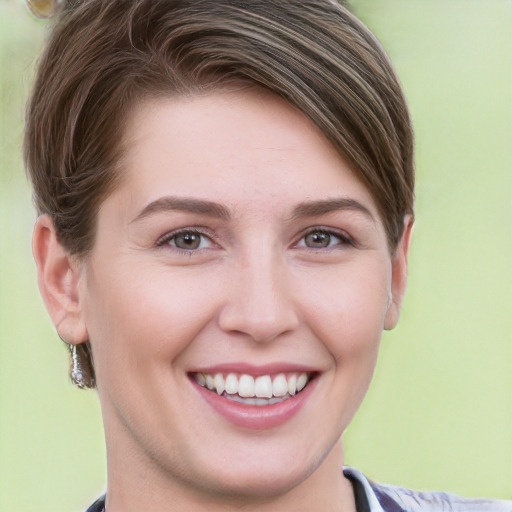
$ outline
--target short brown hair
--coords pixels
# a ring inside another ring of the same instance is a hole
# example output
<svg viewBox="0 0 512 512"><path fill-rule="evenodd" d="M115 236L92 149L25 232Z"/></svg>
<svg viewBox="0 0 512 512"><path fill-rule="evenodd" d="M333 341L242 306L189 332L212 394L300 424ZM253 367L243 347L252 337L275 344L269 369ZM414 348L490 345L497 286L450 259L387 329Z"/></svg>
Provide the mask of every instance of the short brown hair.
<svg viewBox="0 0 512 512"><path fill-rule="evenodd" d="M37 211L52 216L60 241L71 254L84 258L93 246L97 211L103 199L112 191L118 176L116 165L122 152L120 145L124 116L134 103L146 96L191 94L241 81L260 85L273 91L298 108L314 121L333 144L349 161L375 200L386 229L390 250L394 250L402 235L405 215L412 214L414 197L413 134L409 114L400 84L384 51L370 31L342 5L330 0L68 0L57 17L45 50L41 58L33 93L28 106L24 147L26 167L32 180ZM94 383L90 346L88 342L78 352L91 387Z"/></svg>

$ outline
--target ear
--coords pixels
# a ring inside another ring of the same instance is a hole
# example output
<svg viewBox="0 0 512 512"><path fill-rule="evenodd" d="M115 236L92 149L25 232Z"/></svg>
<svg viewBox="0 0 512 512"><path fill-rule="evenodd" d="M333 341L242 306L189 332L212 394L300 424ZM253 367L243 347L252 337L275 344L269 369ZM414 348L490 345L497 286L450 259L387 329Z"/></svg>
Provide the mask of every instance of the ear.
<svg viewBox="0 0 512 512"><path fill-rule="evenodd" d="M79 284L82 268L78 261L59 242L52 219L47 215L42 215L37 219L34 231L32 248L37 267L39 288L47 309L59 335L63 341L73 344L78 344L88 340L88 335L85 325L79 294Z"/></svg>
<svg viewBox="0 0 512 512"><path fill-rule="evenodd" d="M390 330L394 328L398 321L407 283L408 269L408 257L413 225L413 217L409 215L404 218L404 231L395 253L392 258L392 274L390 296L390 301L386 315L384 325L385 330Z"/></svg>

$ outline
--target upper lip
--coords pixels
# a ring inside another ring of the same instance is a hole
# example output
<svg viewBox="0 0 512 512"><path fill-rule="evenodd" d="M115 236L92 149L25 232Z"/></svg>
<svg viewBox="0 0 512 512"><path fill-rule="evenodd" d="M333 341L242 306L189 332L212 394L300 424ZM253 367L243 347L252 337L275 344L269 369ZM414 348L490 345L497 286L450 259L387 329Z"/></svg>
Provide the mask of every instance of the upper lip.
<svg viewBox="0 0 512 512"><path fill-rule="evenodd" d="M318 369L310 365L293 363L277 362L261 365L254 365L243 362L233 362L231 363L225 363L208 366L201 366L189 370L189 373L203 373L207 374L226 373L235 373L253 375L251 376L269 375L283 373L290 373L294 372L299 373L317 373Z"/></svg>

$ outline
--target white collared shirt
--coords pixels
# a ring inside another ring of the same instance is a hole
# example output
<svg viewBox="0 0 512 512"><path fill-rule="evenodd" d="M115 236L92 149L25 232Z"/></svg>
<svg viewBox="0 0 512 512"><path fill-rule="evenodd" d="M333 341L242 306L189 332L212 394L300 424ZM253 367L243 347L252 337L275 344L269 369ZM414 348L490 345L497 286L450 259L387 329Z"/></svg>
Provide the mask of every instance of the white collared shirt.
<svg viewBox="0 0 512 512"><path fill-rule="evenodd" d="M344 475L359 482L364 489L371 512L512 512L512 501L484 499L466 499L452 494L440 492L419 492L395 486L378 484L370 481L359 471L353 468L345 467L343 471Z"/></svg>

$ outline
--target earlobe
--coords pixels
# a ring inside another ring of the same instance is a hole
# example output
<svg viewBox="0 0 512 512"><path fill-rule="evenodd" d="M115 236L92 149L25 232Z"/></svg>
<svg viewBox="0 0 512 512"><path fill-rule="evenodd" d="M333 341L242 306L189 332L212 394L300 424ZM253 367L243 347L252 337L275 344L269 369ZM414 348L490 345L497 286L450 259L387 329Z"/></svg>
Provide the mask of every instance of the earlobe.
<svg viewBox="0 0 512 512"><path fill-rule="evenodd" d="M391 283L390 298L385 319L384 327L387 331L393 329L397 324L400 314L402 303L406 288L408 273L408 257L414 219L409 215L404 218L404 231L400 242L392 259L392 276Z"/></svg>
<svg viewBox="0 0 512 512"><path fill-rule="evenodd" d="M79 287L81 272L81 267L76 259L59 242L52 219L47 215L43 215L38 218L34 229L32 246L37 268L39 288L47 309L59 335L66 343L78 344L87 340L88 336L83 316L83 310L80 298Z"/></svg>

